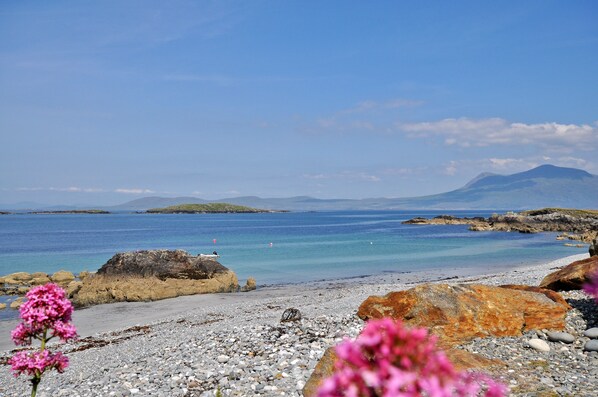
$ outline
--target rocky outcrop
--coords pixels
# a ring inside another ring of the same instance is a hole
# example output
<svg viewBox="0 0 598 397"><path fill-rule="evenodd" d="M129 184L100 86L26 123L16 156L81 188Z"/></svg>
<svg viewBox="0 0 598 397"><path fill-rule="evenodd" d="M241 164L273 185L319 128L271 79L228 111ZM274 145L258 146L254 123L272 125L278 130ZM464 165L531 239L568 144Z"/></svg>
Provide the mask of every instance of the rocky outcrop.
<svg viewBox="0 0 598 397"><path fill-rule="evenodd" d="M73 273L68 271L62 270L55 272L51 277L52 282L53 282L61 286L61 287L65 287L71 282L75 279L75 277Z"/></svg>
<svg viewBox="0 0 598 397"><path fill-rule="evenodd" d="M172 279L186 279L199 280L212 278L219 273L227 272L229 270L214 259L200 256L193 256L182 250L148 250L146 251L140 251L121 253L115 255L97 271L97 274L109 276L122 276L155 277L161 280Z"/></svg>
<svg viewBox="0 0 598 397"><path fill-rule="evenodd" d="M256 289L257 287L255 278L251 277L249 277L246 282L245 287L244 285L241 289L242 292L248 292Z"/></svg>
<svg viewBox="0 0 598 397"><path fill-rule="evenodd" d="M478 337L497 336L518 336L529 329L547 329L562 330L565 324L565 316L569 306L554 301L543 293L473 284L424 284L406 291L392 292L383 297L371 296L362 303L358 311L358 316L363 319L390 317L403 320L407 325L427 327L433 334L438 335L443 346L452 346Z"/></svg>
<svg viewBox="0 0 598 397"><path fill-rule="evenodd" d="M76 289L72 296L73 303L78 306L87 306L97 304L124 301L149 301L170 298L177 296L221 292L230 292L239 290L238 279L234 273L213 259L190 255L184 251L154 250L123 253L117 254L98 270L96 275L87 275L80 284L71 286Z"/></svg>
<svg viewBox="0 0 598 397"><path fill-rule="evenodd" d="M598 271L598 256L592 256L589 258L574 262L561 269L547 275L540 283L539 287L557 291L582 289L583 284L589 281L589 276Z"/></svg>
<svg viewBox="0 0 598 397"><path fill-rule="evenodd" d="M592 256L598 256L598 237L593 239L591 245L590 243L589 251L589 255Z"/></svg>
<svg viewBox="0 0 598 397"><path fill-rule="evenodd" d="M405 224L430 224L434 225L457 224L466 224L470 225L469 229L473 231L498 231L528 233L536 233L545 231L556 232L567 232L576 234L569 236L588 243L598 236L598 211L549 208L539 210L525 211L519 213L509 212L503 215L495 214L486 219L481 217L467 218L459 218L447 215L443 215L428 219L419 217L403 222Z"/></svg>

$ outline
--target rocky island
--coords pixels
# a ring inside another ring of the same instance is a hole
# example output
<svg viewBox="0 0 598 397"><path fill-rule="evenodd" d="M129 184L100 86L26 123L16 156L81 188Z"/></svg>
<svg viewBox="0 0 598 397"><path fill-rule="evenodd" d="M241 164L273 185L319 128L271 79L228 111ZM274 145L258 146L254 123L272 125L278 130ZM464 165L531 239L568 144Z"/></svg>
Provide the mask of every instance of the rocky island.
<svg viewBox="0 0 598 397"><path fill-rule="evenodd" d="M10 212L2 211L0 211L0 215L6 215L10 214Z"/></svg>
<svg viewBox="0 0 598 397"><path fill-rule="evenodd" d="M245 206L235 205L227 203L208 203L206 204L184 204L171 206L163 208L158 208L148 209L145 213L170 214L196 214L219 213L261 213L284 212L280 211L260 209Z"/></svg>
<svg viewBox="0 0 598 397"><path fill-rule="evenodd" d="M557 232L566 232L558 239L565 239L578 240L589 243L598 236L598 210L586 210L551 208L523 211L518 213L510 212L502 215L494 214L487 218L482 217L462 218L446 215L441 215L430 219L418 217L402 222L406 224L414 224L418 225L427 224L437 225L458 224L470 225L469 230L476 231L504 231L509 232L514 231L522 233Z"/></svg>
<svg viewBox="0 0 598 397"><path fill-rule="evenodd" d="M88 210L67 210L45 211L34 211L28 213L30 214L110 214L110 212L108 211L96 209L92 209Z"/></svg>

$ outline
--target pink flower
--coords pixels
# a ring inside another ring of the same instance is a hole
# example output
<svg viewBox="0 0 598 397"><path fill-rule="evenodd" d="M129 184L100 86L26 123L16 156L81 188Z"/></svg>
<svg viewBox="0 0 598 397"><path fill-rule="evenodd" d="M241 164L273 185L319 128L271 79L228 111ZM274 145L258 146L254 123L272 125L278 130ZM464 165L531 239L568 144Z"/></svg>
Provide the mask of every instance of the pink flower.
<svg viewBox="0 0 598 397"><path fill-rule="evenodd" d="M583 285L583 290L590 295L594 297L597 303L598 301L598 271L592 274L589 278L588 282Z"/></svg>
<svg viewBox="0 0 598 397"><path fill-rule="evenodd" d="M325 380L318 393L318 397L377 397L428 396L432 397L475 396L498 397L504 395L504 387L485 375L456 371L444 353L436 348L436 338L429 336L426 328L410 329L403 327L401 322L386 318L369 322L361 334L354 342L346 341L337 346L336 350L338 358L333 376Z"/></svg>
<svg viewBox="0 0 598 397"><path fill-rule="evenodd" d="M17 353L8 361L15 376L26 374L32 377L32 396L34 397L43 373L48 370L55 369L60 373L64 371L68 365L68 358L59 352L53 353L46 349L46 343L51 339L57 337L64 341L77 338L76 328L70 322L73 310L72 304L66 297L65 291L55 284L51 283L33 288L26 294L27 300L20 308L20 316L23 321L11 333L12 340L18 345L30 345L33 339L38 339L41 343L40 351L30 352L21 351Z"/></svg>
<svg viewBox="0 0 598 397"><path fill-rule="evenodd" d="M33 288L26 295L27 301L21 305L20 310L21 317L24 322L31 325L35 324L48 326L58 321L66 322L70 321L73 310L72 304L66 297L65 291L57 285L52 283L50 283Z"/></svg>
<svg viewBox="0 0 598 397"><path fill-rule="evenodd" d="M68 358L59 352L52 355L47 349L41 352L28 352L22 351L15 354L8 362L10 365L15 377L16 377L23 373L32 376L38 376L47 370L54 368L61 373L65 370L69 363Z"/></svg>

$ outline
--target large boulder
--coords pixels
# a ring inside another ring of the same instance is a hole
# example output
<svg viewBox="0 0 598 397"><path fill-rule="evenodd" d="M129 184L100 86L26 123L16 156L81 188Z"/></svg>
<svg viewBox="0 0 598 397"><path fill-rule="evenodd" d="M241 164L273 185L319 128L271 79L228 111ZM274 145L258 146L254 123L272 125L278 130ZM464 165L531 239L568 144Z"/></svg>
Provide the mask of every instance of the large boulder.
<svg viewBox="0 0 598 397"><path fill-rule="evenodd" d="M84 306L121 301L149 301L170 298L178 296L195 294L238 291L239 287L237 275L213 259L193 256L183 251L154 250L123 253L117 254L101 267L95 275L87 275L74 289L72 300L76 306Z"/></svg>
<svg viewBox="0 0 598 397"><path fill-rule="evenodd" d="M120 253L115 255L97 271L97 274L106 275L127 275L143 277L156 277L162 280L169 278L176 279L189 279L198 280L211 278L216 274L228 271L229 270L214 259L200 256L193 256L182 250L149 250L143 251Z"/></svg>
<svg viewBox="0 0 598 397"><path fill-rule="evenodd" d="M408 290L390 293L383 297L371 296L362 303L358 311L358 316L363 319L390 317L403 320L407 325L427 327L434 334L438 335L442 346L451 346L468 341L477 337L504 336L518 336L529 329L545 329L562 330L565 325L565 316L569 306L555 301L541 293L475 284L424 284Z"/></svg>
<svg viewBox="0 0 598 397"><path fill-rule="evenodd" d="M582 289L583 284L589 281L590 275L598 271L598 256L592 256L589 258L574 262L561 269L547 275L540 283L540 287L558 291L565 290L573 290Z"/></svg>

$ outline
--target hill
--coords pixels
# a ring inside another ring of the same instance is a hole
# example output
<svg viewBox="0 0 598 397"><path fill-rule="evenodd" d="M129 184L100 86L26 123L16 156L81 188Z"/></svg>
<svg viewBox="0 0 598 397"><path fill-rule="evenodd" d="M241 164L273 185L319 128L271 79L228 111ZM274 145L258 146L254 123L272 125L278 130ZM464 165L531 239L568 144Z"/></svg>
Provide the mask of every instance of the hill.
<svg viewBox="0 0 598 397"><path fill-rule="evenodd" d="M206 204L184 204L166 207L164 208L157 208L149 209L145 212L150 213L173 214L188 214L211 213L256 213L273 212L269 210L258 209L245 206L235 205L227 203L210 203Z"/></svg>
<svg viewBox="0 0 598 397"><path fill-rule="evenodd" d="M482 173L459 189L444 193L420 197L400 198L370 198L358 200L344 199L320 199L307 196L301 196L285 198L263 198L252 196L221 199L231 204L263 208L269 208L299 211L416 209L454 210L463 209L516 210L550 207L598 209L598 177L582 170L548 165L543 165L524 172L507 175ZM188 197L170 198L148 197L129 202L115 207L105 208L111 210L144 210L151 208L190 203L204 204L211 201Z"/></svg>

